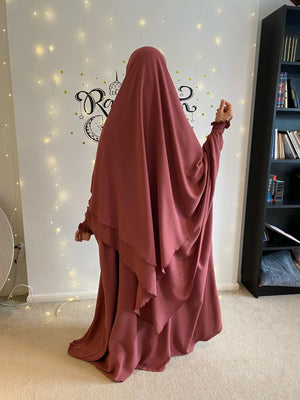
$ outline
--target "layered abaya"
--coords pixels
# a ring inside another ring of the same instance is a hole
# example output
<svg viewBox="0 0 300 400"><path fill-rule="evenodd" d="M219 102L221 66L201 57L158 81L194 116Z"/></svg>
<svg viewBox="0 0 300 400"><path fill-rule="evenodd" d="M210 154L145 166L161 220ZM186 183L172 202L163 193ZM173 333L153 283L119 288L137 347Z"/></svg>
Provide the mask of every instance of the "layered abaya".
<svg viewBox="0 0 300 400"><path fill-rule="evenodd" d="M168 72L164 56L157 50L151 47L143 47L132 53L127 66L126 75L104 127L98 147L91 185L91 196L84 222L79 225L79 229L94 234L99 246L101 271L98 296L93 322L83 337L70 343L69 355L91 362L106 375L115 381L124 381L136 368L153 371L163 371L171 356L186 354L192 351L196 342L208 340L220 332L222 327L220 308L215 280L212 253L212 203L223 140L222 135L225 128L229 126L229 122L212 122L212 130L202 148L199 143L184 113L174 85Z"/></svg>

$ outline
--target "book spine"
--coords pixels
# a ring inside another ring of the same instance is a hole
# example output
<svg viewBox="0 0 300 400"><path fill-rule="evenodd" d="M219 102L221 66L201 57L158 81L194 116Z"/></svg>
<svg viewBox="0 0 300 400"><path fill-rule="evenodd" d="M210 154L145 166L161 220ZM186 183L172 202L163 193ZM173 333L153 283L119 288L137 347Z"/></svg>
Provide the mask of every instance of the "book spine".
<svg viewBox="0 0 300 400"><path fill-rule="evenodd" d="M284 73L284 108L288 108L288 92L287 77L287 73Z"/></svg>
<svg viewBox="0 0 300 400"><path fill-rule="evenodd" d="M282 108L283 106L282 99L284 95L284 82L283 73L280 73L278 88L277 103L277 108Z"/></svg>
<svg viewBox="0 0 300 400"><path fill-rule="evenodd" d="M280 180L276 180L275 183L275 189L274 200L274 204L282 204L283 202L284 194L285 182Z"/></svg>
<svg viewBox="0 0 300 400"><path fill-rule="evenodd" d="M271 158L273 159L277 159L278 155L278 151L277 150L278 146L277 145L277 140L278 130L276 127L273 131L272 140L272 145Z"/></svg>
<svg viewBox="0 0 300 400"><path fill-rule="evenodd" d="M283 52L282 61L286 61L287 49L288 35L285 35L284 37L283 48Z"/></svg>
<svg viewBox="0 0 300 400"><path fill-rule="evenodd" d="M297 158L300 158L300 148L298 148L297 143L297 142L294 137L293 132L287 131L287 134L290 141L292 145L297 156Z"/></svg>
<svg viewBox="0 0 300 400"><path fill-rule="evenodd" d="M293 81L291 81L292 87L295 97L295 107L298 108L300 107L298 94L296 88L296 87Z"/></svg>
<svg viewBox="0 0 300 400"><path fill-rule="evenodd" d="M267 191L267 203L270 204L271 204L272 196L272 189L273 175L270 175L269 177Z"/></svg>
<svg viewBox="0 0 300 400"><path fill-rule="evenodd" d="M289 106L293 108L297 108L296 99L295 93L292 81L290 78L286 81L288 81L288 100Z"/></svg>
<svg viewBox="0 0 300 400"><path fill-rule="evenodd" d="M298 36L296 35L294 35L293 42L294 40L293 45L292 58L292 62L295 62L296 60L297 47L298 43Z"/></svg>
<svg viewBox="0 0 300 400"><path fill-rule="evenodd" d="M283 142L285 158L292 159L296 159L297 157L297 155L294 149L293 150L293 146L289 139L287 132L283 132L285 133L282 133Z"/></svg>
<svg viewBox="0 0 300 400"><path fill-rule="evenodd" d="M290 35L288 35L288 39L287 52L287 56L286 61L290 62L288 61L290 61L291 49L292 36Z"/></svg>

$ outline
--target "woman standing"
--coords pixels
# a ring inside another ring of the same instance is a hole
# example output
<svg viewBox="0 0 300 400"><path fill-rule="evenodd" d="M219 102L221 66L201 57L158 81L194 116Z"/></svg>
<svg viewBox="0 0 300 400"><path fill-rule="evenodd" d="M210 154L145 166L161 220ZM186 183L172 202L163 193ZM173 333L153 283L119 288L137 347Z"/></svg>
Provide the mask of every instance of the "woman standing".
<svg viewBox="0 0 300 400"><path fill-rule="evenodd" d="M89 240L93 233L99 245L101 272L98 296L93 322L83 337L70 343L69 355L91 362L106 375L116 381L124 381L136 368L153 371L162 371L172 355L186 354L192 351L196 342L208 340L220 332L222 327L220 309L215 280L212 255L212 203L223 140L222 135L232 117L231 105L222 99L210 134L202 148L187 120L167 68L164 56L153 47L142 47L134 52L129 59L125 78L103 129L98 147L91 185L91 196L84 222L80 224L75 236L76 241Z"/></svg>

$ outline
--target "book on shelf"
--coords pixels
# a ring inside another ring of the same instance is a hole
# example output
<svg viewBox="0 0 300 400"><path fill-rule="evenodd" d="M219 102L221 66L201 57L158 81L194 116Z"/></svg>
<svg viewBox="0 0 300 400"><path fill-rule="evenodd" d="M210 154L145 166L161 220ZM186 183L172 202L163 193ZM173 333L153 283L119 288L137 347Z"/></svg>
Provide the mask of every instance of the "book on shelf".
<svg viewBox="0 0 300 400"><path fill-rule="evenodd" d="M269 178L268 182L267 199L267 203L272 205L276 205L284 203L283 202L285 185L285 181L279 180L278 180L276 175L270 175Z"/></svg>
<svg viewBox="0 0 300 400"><path fill-rule="evenodd" d="M300 159L300 130L291 131L287 130L282 130L274 129L273 134L272 140L271 159Z"/></svg>
<svg viewBox="0 0 300 400"><path fill-rule="evenodd" d="M296 57L298 44L298 39L299 39L298 35L294 34L288 34L284 35L282 52L282 56L281 60L285 62L294 62L296 61Z"/></svg>
<svg viewBox="0 0 300 400"><path fill-rule="evenodd" d="M280 235L289 239L298 244L300 244L300 240L299 240L290 234L281 229L280 228L268 223L265 223L265 229L274 231L275 232ZM269 237L269 232L267 235L268 239Z"/></svg>
<svg viewBox="0 0 300 400"><path fill-rule="evenodd" d="M287 72L281 72L279 78L278 88L277 101L277 108L300 108L300 103L298 94L295 83L293 79L289 77Z"/></svg>

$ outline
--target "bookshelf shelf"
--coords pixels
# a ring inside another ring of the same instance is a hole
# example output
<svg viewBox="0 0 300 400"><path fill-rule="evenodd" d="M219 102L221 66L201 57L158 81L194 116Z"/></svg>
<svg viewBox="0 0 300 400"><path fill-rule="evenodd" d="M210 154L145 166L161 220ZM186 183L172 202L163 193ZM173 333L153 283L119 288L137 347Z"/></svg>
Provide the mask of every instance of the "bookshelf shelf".
<svg viewBox="0 0 300 400"><path fill-rule="evenodd" d="M271 163L278 164L289 164L293 163L293 165L297 165L300 166L300 159L270 159Z"/></svg>
<svg viewBox="0 0 300 400"><path fill-rule="evenodd" d="M264 242L264 232L266 223L274 226L300 240L300 159L272 159L274 131L300 131L300 108L277 108L278 96L283 92L278 92L283 73L291 78L296 92L300 96L300 61L292 62L281 61L284 53L284 45L287 35L300 35L300 8L284 5L262 21L260 47L256 87L251 150L249 164L248 187L247 193L241 265L241 282L256 297L270 295L276 295L300 293L300 287L276 286L264 286L260 285L262 257L283 250L288 251L292 256L292 251L300 248L298 243L284 236L280 233L268 230L269 242ZM276 175L277 179L285 182L284 191L284 199L282 204L267 204L270 175ZM295 59L300 60L300 38L299 45L295 46Z"/></svg>
<svg viewBox="0 0 300 400"><path fill-rule="evenodd" d="M300 63L299 61L293 62L282 61L281 64L283 66L287 66L300 67Z"/></svg>
<svg viewBox="0 0 300 400"><path fill-rule="evenodd" d="M278 113L300 113L300 108L277 108L276 111Z"/></svg>
<svg viewBox="0 0 300 400"><path fill-rule="evenodd" d="M283 209L292 208L290 209L296 208L300 209L300 204L296 203L291 203L285 202L282 204L275 204L273 205L269 204L265 207L268 209Z"/></svg>

